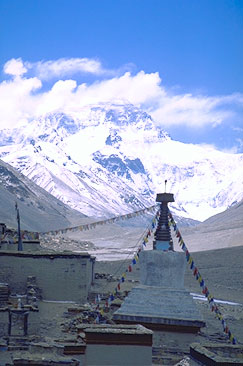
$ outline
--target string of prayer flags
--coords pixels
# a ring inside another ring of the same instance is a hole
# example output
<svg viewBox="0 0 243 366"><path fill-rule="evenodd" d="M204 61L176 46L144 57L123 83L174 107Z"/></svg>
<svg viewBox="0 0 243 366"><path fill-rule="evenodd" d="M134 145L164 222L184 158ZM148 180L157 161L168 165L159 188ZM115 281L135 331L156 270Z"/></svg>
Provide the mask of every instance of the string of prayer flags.
<svg viewBox="0 0 243 366"><path fill-rule="evenodd" d="M109 224L117 222L117 221L129 219L137 216L145 214L149 212L152 212L158 207L156 203L156 205L150 206L134 212L123 215L118 216L108 219L88 224L81 225L73 227L56 230L52 231L44 232L37 233L37 234L44 235L53 235L64 234L70 231L83 231L90 230L96 228L96 226L101 225Z"/></svg>
<svg viewBox="0 0 243 366"><path fill-rule="evenodd" d="M185 253L187 262L190 266L190 268L193 272L193 275L198 282L201 288L202 288L202 292L205 296L207 299L212 312L215 312L216 316L221 322L222 323L224 332L228 335L229 339L233 344L237 343L236 339L230 331L218 307L215 302L214 298L213 297L210 293L207 286L206 287L205 282L200 273L198 269L195 265L195 263L186 245L176 224L170 211L169 211L168 215L169 219L169 225L172 226L178 239L178 242L180 246Z"/></svg>
<svg viewBox="0 0 243 366"><path fill-rule="evenodd" d="M143 240L142 245L139 246L132 259L131 263L126 270L122 275L117 286L117 288L119 291L121 287L121 283L125 282L126 273L128 272L132 272L132 266L136 264L138 262L139 258L139 254L143 248L144 242L146 246L146 244L148 241L148 237L152 235L152 233L156 226L155 225L153 229L153 224L157 225L158 212L157 212L155 217L152 221L152 223L151 228L149 228Z"/></svg>
<svg viewBox="0 0 243 366"><path fill-rule="evenodd" d="M121 289L121 284L125 282L126 276L128 272L132 272L132 266L136 264L138 262L140 253L143 248L144 247L142 246L147 244L145 243L149 241L144 239L147 238L152 235L152 233L156 228L158 222L159 212L159 210L152 221L151 227L148 230L145 236L144 236L142 244L140 245L139 246L132 259L131 263L123 274L122 274L120 279L114 291L109 295L108 299L105 304L105 307L108 308L112 302L118 294L118 293ZM100 315L104 314L104 310L102 309L100 310L97 306L95 310L99 311ZM96 317L95 322L97 321Z"/></svg>
<svg viewBox="0 0 243 366"><path fill-rule="evenodd" d="M109 219L87 224L80 225L78 226L45 232L30 232L25 230L21 230L21 236L22 240L39 240L40 236L47 235L51 235L56 236L54 235L64 234L70 231L72 232L79 231L85 231L90 230L95 228L99 225L110 224L117 222L117 221L129 219L137 216L145 214L149 212L152 212L159 206L155 205L139 210L132 213L114 217ZM7 241L10 243L18 243L18 236L16 231L6 232L1 238L1 241ZM148 242L148 238L151 234L151 232L155 227L158 214L158 212L152 222L151 228L144 239L145 239L143 246Z"/></svg>

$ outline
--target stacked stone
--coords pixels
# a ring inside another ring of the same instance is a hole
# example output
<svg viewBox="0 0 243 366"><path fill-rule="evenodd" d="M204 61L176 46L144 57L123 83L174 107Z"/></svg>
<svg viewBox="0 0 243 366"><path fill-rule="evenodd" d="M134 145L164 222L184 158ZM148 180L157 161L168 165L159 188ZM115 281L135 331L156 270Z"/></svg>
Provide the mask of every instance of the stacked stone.
<svg viewBox="0 0 243 366"><path fill-rule="evenodd" d="M41 300L42 299L42 295L41 290L37 285L35 276L28 276L27 279L27 303L31 305L37 306L37 300Z"/></svg>
<svg viewBox="0 0 243 366"><path fill-rule="evenodd" d="M8 303L9 299L9 296L10 292L8 284L4 283L0 283L0 306L5 304Z"/></svg>

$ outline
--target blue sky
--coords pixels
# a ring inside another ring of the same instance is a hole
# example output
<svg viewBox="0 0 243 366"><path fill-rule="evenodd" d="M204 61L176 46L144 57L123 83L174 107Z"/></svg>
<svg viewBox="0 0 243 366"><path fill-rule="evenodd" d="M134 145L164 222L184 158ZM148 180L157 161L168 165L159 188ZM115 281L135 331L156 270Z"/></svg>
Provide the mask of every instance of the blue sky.
<svg viewBox="0 0 243 366"><path fill-rule="evenodd" d="M243 153L243 1L239 0L99 0L91 1L71 0L0 0L0 56L1 78L0 95L2 102L2 127L9 115L8 125L14 125L18 119L31 118L34 109L36 114L59 108L69 109L81 99L87 103L98 102L100 93L101 101L109 100L113 94L117 98L124 98L151 113L156 122L161 125L171 134L172 138L185 142L211 144L220 149ZM11 110L18 111L11 117Z"/></svg>

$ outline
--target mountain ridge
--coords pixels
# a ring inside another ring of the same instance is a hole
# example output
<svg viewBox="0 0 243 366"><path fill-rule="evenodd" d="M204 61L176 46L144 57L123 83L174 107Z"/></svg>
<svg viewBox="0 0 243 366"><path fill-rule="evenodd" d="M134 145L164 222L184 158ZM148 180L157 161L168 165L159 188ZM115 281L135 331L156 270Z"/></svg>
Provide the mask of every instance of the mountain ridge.
<svg viewBox="0 0 243 366"><path fill-rule="evenodd" d="M21 125L13 130L5 130L0 132L0 158L12 165L43 188L66 204L88 216L105 217L115 216L149 206L155 202L156 194L164 190L164 180L168 179L168 189L175 194L175 202L170 208L177 215L202 221L207 218L224 210L234 202L239 202L243 197L243 178L239 167L243 162L243 154L228 154L205 147L182 143L172 140L169 135L154 123L151 116L130 104L116 104L100 104L85 107L78 113L52 113Z"/></svg>

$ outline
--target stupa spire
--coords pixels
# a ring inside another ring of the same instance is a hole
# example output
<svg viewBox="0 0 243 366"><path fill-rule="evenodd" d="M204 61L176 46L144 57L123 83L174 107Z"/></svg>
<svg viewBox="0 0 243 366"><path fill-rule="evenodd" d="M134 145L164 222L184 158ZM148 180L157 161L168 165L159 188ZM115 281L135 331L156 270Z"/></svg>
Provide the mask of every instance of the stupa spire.
<svg viewBox="0 0 243 366"><path fill-rule="evenodd" d="M156 201L156 202L160 202L160 215L159 217L157 229L155 233L155 239L153 243L153 249L156 250L160 250L165 251L172 250L173 252L173 242L172 240L170 228L168 220L168 203L170 202L174 202L174 197L172 193L166 193L166 189L167 180L165 180L165 192L157 194Z"/></svg>

